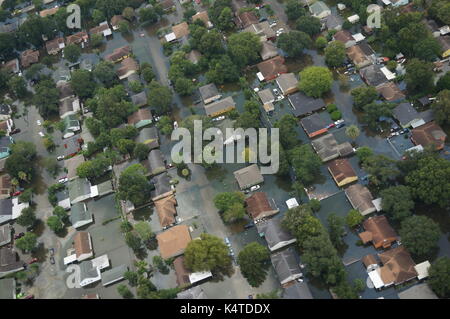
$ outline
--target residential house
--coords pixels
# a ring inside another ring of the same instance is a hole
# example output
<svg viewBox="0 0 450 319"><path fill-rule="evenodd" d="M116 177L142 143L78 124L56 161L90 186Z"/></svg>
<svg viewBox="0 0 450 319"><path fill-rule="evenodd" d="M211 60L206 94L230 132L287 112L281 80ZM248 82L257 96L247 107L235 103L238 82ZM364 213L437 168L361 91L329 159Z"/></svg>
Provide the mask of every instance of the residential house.
<svg viewBox="0 0 450 319"><path fill-rule="evenodd" d="M196 14L192 16L192 21L194 22L197 20L199 20L203 21L203 22L207 28L212 28L213 26L209 18L208 13L207 11L200 11L202 12L197 12Z"/></svg>
<svg viewBox="0 0 450 319"><path fill-rule="evenodd" d="M87 33L83 31L81 31L66 37L66 41L67 45L72 44L79 44L86 43L89 41L89 37Z"/></svg>
<svg viewBox="0 0 450 319"><path fill-rule="evenodd" d="M416 110L412 105L412 104L408 102L405 102L398 105L398 106L393 109L393 114L394 118L398 121L403 128L414 127L416 127L420 125L422 121L419 114Z"/></svg>
<svg viewBox="0 0 450 319"><path fill-rule="evenodd" d="M403 291L398 293L398 297L401 299L418 299L422 300L427 299L439 299L427 283L420 283L422 284L417 284Z"/></svg>
<svg viewBox="0 0 450 319"><path fill-rule="evenodd" d="M278 55L278 49L272 42L268 41L264 41L263 43L262 41L262 47L260 53L262 60L266 60L274 57Z"/></svg>
<svg viewBox="0 0 450 319"><path fill-rule="evenodd" d="M153 119L150 108L142 108L140 109L139 109L128 117L128 124L133 126L139 129L140 128L144 127L152 123Z"/></svg>
<svg viewBox="0 0 450 319"><path fill-rule="evenodd" d="M353 37L351 33L347 30L341 30L334 34L333 39L334 41L338 41L342 43L343 43L346 48L349 48L355 45L356 45L356 41Z"/></svg>
<svg viewBox="0 0 450 319"><path fill-rule="evenodd" d="M34 50L28 49L30 50L25 50L25 51L21 53L21 64L23 68L28 68L31 64L38 63L40 54L38 50Z"/></svg>
<svg viewBox="0 0 450 319"><path fill-rule="evenodd" d="M339 15L335 15L331 14L326 17L326 26L327 30L334 30L338 31L342 30L343 20Z"/></svg>
<svg viewBox="0 0 450 319"><path fill-rule="evenodd" d="M164 11L166 12L170 11L175 8L175 4L173 0L164 0L159 3Z"/></svg>
<svg viewBox="0 0 450 319"><path fill-rule="evenodd" d="M354 45L354 46L347 48L346 53L349 59L354 63L356 67L361 68L363 68L371 64L372 64L372 60L366 55L362 49L362 47L358 45Z"/></svg>
<svg viewBox="0 0 450 319"><path fill-rule="evenodd" d="M319 115L320 114L315 113L305 118L303 118L300 122L301 126L302 126L309 138L312 138L325 133L329 131L326 127L328 123Z"/></svg>
<svg viewBox="0 0 450 319"><path fill-rule="evenodd" d="M88 209L85 203L80 202L76 202L71 208L70 219L72 226L76 229L80 228L93 222L93 215Z"/></svg>
<svg viewBox="0 0 450 319"><path fill-rule="evenodd" d="M2 247L1 249L0 247L0 278L2 278L10 274L15 273L24 269L23 264L24 266L24 262L20 260L18 255L17 252L12 249L6 247Z"/></svg>
<svg viewBox="0 0 450 319"><path fill-rule="evenodd" d="M122 280L125 279L125 274L128 270L128 267L125 265L121 265L116 267L115 267L102 273L101 272L101 277L102 285L105 287L109 285L113 284Z"/></svg>
<svg viewBox="0 0 450 319"><path fill-rule="evenodd" d="M0 137L0 159L2 159L8 157L11 153L11 147L14 142L13 138L10 136L4 136Z"/></svg>
<svg viewBox="0 0 450 319"><path fill-rule="evenodd" d="M12 228L11 230L11 225L7 224L0 226L0 247L1 247L10 243L12 238L11 234Z"/></svg>
<svg viewBox="0 0 450 319"><path fill-rule="evenodd" d="M420 126L413 129L411 139L415 145L422 145L422 147L433 146L437 150L443 150L447 136L440 126L433 121Z"/></svg>
<svg viewBox="0 0 450 319"><path fill-rule="evenodd" d="M45 17L54 15L60 9L57 5L56 7L51 8L40 11L39 14L41 18L45 18Z"/></svg>
<svg viewBox="0 0 450 319"><path fill-rule="evenodd" d="M351 23L354 24L359 22L360 18L359 15L355 14L355 15L350 16L346 19Z"/></svg>
<svg viewBox="0 0 450 319"><path fill-rule="evenodd" d="M202 56L202 55L199 51L195 50L191 50L190 52L186 54L186 58L191 62L194 64L198 64L199 63Z"/></svg>
<svg viewBox="0 0 450 319"><path fill-rule="evenodd" d="M320 1L317 1L309 5L309 10L312 16L317 17L315 18L323 19L332 14L330 9L324 2Z"/></svg>
<svg viewBox="0 0 450 319"><path fill-rule="evenodd" d="M204 104L208 104L217 100L221 98L222 96L219 92L215 84L214 83L210 83L199 88L199 92Z"/></svg>
<svg viewBox="0 0 450 319"><path fill-rule="evenodd" d="M64 264L67 265L72 263L76 261L79 262L86 260L94 256L92 242L89 232L85 231L80 231L74 234L73 241L73 248L68 250L68 256L64 258Z"/></svg>
<svg viewBox="0 0 450 319"><path fill-rule="evenodd" d="M358 180L358 176L353 169L350 163L347 159L336 159L328 164L328 169L334 180L339 187L342 187L348 184Z"/></svg>
<svg viewBox="0 0 450 319"><path fill-rule="evenodd" d="M262 192L256 192L249 197L245 199L246 209L247 213L256 221L266 217L272 216L278 213L279 211L274 201L269 199L266 193Z"/></svg>
<svg viewBox="0 0 450 319"><path fill-rule="evenodd" d="M69 194L72 205L81 202L85 201L93 197L97 196L97 190L96 186L92 186L90 182L86 179L82 178L77 178L69 181L68 186Z"/></svg>
<svg viewBox="0 0 450 319"><path fill-rule="evenodd" d="M256 16L252 11L247 11L237 14L235 21L236 24L239 28L244 29L250 26L250 25L259 23L259 19Z"/></svg>
<svg viewBox="0 0 450 319"><path fill-rule="evenodd" d="M148 156L149 172L152 175L157 175L161 173L166 171L166 168L163 155L161 151L158 149L155 149L151 150Z"/></svg>
<svg viewBox="0 0 450 319"><path fill-rule="evenodd" d="M176 257L183 254L187 246L191 240L191 236L187 225L177 225L161 233L156 236L160 253L162 258L165 259Z"/></svg>
<svg viewBox="0 0 450 319"><path fill-rule="evenodd" d="M281 74L276 80L276 82L280 89L282 94L285 96L292 94L298 91L298 81L294 73L284 73L286 74Z"/></svg>
<svg viewBox="0 0 450 319"><path fill-rule="evenodd" d="M121 47L114 50L113 51L112 53L105 56L105 60L108 61L115 63L121 62L123 60L131 56L132 52L132 50L130 46L128 45Z"/></svg>
<svg viewBox="0 0 450 319"><path fill-rule="evenodd" d="M121 22L127 22L125 18L121 15L115 15L111 18L110 23L111 26L114 31L118 30Z"/></svg>
<svg viewBox="0 0 450 319"><path fill-rule="evenodd" d="M285 64L284 65L285 60L281 56L277 56L275 57L257 64L257 67L259 71L257 74L258 79L262 82L263 81L269 81L275 79L279 76L284 73L287 73L288 70Z"/></svg>
<svg viewBox="0 0 450 319"><path fill-rule="evenodd" d="M234 109L236 105L232 97L230 96L223 99L214 102L209 104L204 105L205 111L207 116L212 117L216 117L230 111L230 110Z"/></svg>
<svg viewBox="0 0 450 319"><path fill-rule="evenodd" d="M156 175L151 179L151 183L154 185L155 189L151 191L151 200L154 202L162 198L164 198L173 194L174 192L174 188L172 187L170 178L166 171L164 173Z"/></svg>
<svg viewBox="0 0 450 319"><path fill-rule="evenodd" d="M10 106L6 104L1 104L0 102L0 121L4 121L10 119L11 117L12 111Z"/></svg>
<svg viewBox="0 0 450 319"><path fill-rule="evenodd" d="M138 107L141 107L147 105L148 103L147 95L145 91L142 91L142 92L135 94L131 96L132 103ZM131 77L130 75L129 79Z"/></svg>
<svg viewBox="0 0 450 319"><path fill-rule="evenodd" d="M392 5L392 7L398 7L406 5L409 3L409 0L383 0L383 2L390 2L390 5Z"/></svg>
<svg viewBox="0 0 450 319"><path fill-rule="evenodd" d="M275 100L275 98L270 88L269 88L262 90L257 93L263 104L263 108L267 111L265 112L270 112L274 110L274 106L273 103Z"/></svg>
<svg viewBox="0 0 450 319"><path fill-rule="evenodd" d="M89 32L92 37L95 34L99 34L105 37L112 35L112 31L109 26L107 21L104 21L97 26L93 28L91 28Z"/></svg>
<svg viewBox="0 0 450 319"><path fill-rule="evenodd" d="M302 273L296 258L294 250L290 249L286 249L286 250L273 254L270 256L272 264L275 270L275 272L281 285L283 286L300 278L304 276Z"/></svg>
<svg viewBox="0 0 450 319"><path fill-rule="evenodd" d="M294 116L298 117L302 117L308 115L325 108L325 104L324 100L320 98L318 99L311 97L307 96L301 92L297 92L297 93L290 95L288 99L290 103L293 108L293 112Z"/></svg>
<svg viewBox="0 0 450 319"><path fill-rule="evenodd" d="M146 145L151 149L158 148L159 146L159 138L158 131L156 127L152 126L153 127L146 127L139 131L139 133L135 141L138 143L142 143Z"/></svg>
<svg viewBox="0 0 450 319"><path fill-rule="evenodd" d="M70 180L74 180L72 179L78 178L77 172L77 168L83 163L85 162L85 157L81 154L65 160L64 163L64 167L67 172L67 178Z"/></svg>
<svg viewBox="0 0 450 319"><path fill-rule="evenodd" d="M177 299L208 299L208 298L201 287L199 286L195 286L191 288L178 293L177 295Z"/></svg>
<svg viewBox="0 0 450 319"><path fill-rule="evenodd" d="M409 253L403 245L396 247L379 254L378 256L383 266L379 267L368 273L370 278L376 289L387 287L394 285L396 286L409 281L417 277L417 272L415 269L416 265L412 259Z"/></svg>
<svg viewBox="0 0 450 319"><path fill-rule="evenodd" d="M14 125L13 119L10 118L10 119L2 121L0 121L0 131L6 132L5 133L5 135L9 136L12 131L13 131Z"/></svg>
<svg viewBox="0 0 450 319"><path fill-rule="evenodd" d="M180 39L188 35L189 35L189 27L187 23L186 22L182 22L182 23L176 25L172 27L172 32L174 33L175 37L175 39Z"/></svg>
<svg viewBox="0 0 450 319"><path fill-rule="evenodd" d="M99 281L101 280L101 276L100 269L96 267L93 260L87 260L80 263L79 266L80 272L79 270L80 281L79 283L81 287L84 287Z"/></svg>
<svg viewBox="0 0 450 319"><path fill-rule="evenodd" d="M130 57L125 59L121 62L121 66L116 72L120 80L126 79L127 78L132 74L136 73L139 69L139 65L138 64L133 58Z"/></svg>
<svg viewBox="0 0 450 319"><path fill-rule="evenodd" d="M252 33L259 36L262 42L270 40L274 40L276 39L276 35L275 31L271 28L269 23L268 21L265 21L254 24L252 24L244 29L243 32L247 32Z"/></svg>
<svg viewBox="0 0 450 319"><path fill-rule="evenodd" d="M158 215L161 227L166 228L175 224L176 222L177 208L176 210L177 201L174 195L170 195L170 196L160 199L154 202L155 208Z"/></svg>
<svg viewBox="0 0 450 319"><path fill-rule="evenodd" d="M11 176L8 174L3 174L5 175L0 175L0 199L5 199L10 197L10 195L13 191L13 187L11 183Z"/></svg>
<svg viewBox="0 0 450 319"><path fill-rule="evenodd" d="M58 54L61 50L65 48L65 42L64 38L60 37L46 42L45 44L47 52L50 55L54 55Z"/></svg>
<svg viewBox="0 0 450 319"><path fill-rule="evenodd" d="M442 36L438 38L438 40L442 48L442 54L441 54L443 58L446 58L450 56L450 36Z"/></svg>
<svg viewBox="0 0 450 319"><path fill-rule="evenodd" d="M374 201L373 197L368 188L360 184L354 184L345 189L345 194L350 203L354 209L358 210L363 216L369 215L377 210Z"/></svg>
<svg viewBox="0 0 450 319"><path fill-rule="evenodd" d="M375 216L367 219L362 223L364 230L365 231L358 234L360 238L364 244L371 242L376 249L383 248L381 249L386 249L391 247L392 243L395 243L399 238L395 231L390 225L386 217L384 216Z"/></svg>
<svg viewBox="0 0 450 319"><path fill-rule="evenodd" d="M253 164L251 165L236 171L233 173L236 180L241 190L243 190L262 183L264 182L264 178L260 171L260 170L257 164Z"/></svg>
<svg viewBox="0 0 450 319"><path fill-rule="evenodd" d="M361 69L360 74L362 78L366 83L367 85L371 86L375 86L375 87L388 81L388 80L385 75L381 70L383 66L375 64L374 65L370 65Z"/></svg>
<svg viewBox="0 0 450 319"><path fill-rule="evenodd" d="M258 223L256 226L258 231L260 235L264 237L267 243L269 250L272 252L279 250L291 244L296 242L296 238L293 236L281 226L282 219L279 217L274 217L262 223Z"/></svg>
<svg viewBox="0 0 450 319"><path fill-rule="evenodd" d="M308 284L305 282L293 282L295 283L291 284L284 288L283 295L282 299L313 299L313 297L309 288Z"/></svg>
<svg viewBox="0 0 450 319"><path fill-rule="evenodd" d="M381 84L376 87L377 92L388 102L396 103L401 101L405 99L407 97L403 93L398 86L398 85L393 82L387 82L382 84Z"/></svg>
<svg viewBox="0 0 450 319"><path fill-rule="evenodd" d="M81 125L79 121L78 120L77 116L72 114L73 115L67 115L67 116L63 118L63 123L64 121L65 128L63 132L63 139L66 139L74 136L77 131L78 133L81 129ZM77 142L80 143L79 141L75 141L75 145Z"/></svg>
<svg viewBox="0 0 450 319"><path fill-rule="evenodd" d="M59 91L59 101L62 102L67 99L74 98L75 96L75 94L69 82L65 81L58 81L56 85L56 86Z"/></svg>
<svg viewBox="0 0 450 319"><path fill-rule="evenodd" d="M178 287L187 287L194 284L198 283L212 277L212 273L209 271L196 272L192 273L185 267L184 262L184 256L180 256L174 259L173 265L175 270L175 275L176 273Z"/></svg>
<svg viewBox="0 0 450 319"><path fill-rule="evenodd" d="M327 162L336 158L341 157L348 156L354 152L353 148L349 142L341 143L343 144L338 144L333 134L327 134L323 136L312 140L311 145L323 162Z"/></svg>
<svg viewBox="0 0 450 319"><path fill-rule="evenodd" d="M0 300L9 300L16 299L16 282L15 278L5 278L0 280Z"/></svg>
<svg viewBox="0 0 450 319"><path fill-rule="evenodd" d="M63 147L63 152L61 155L67 158L77 155L81 150L82 140L78 134L65 139ZM69 130L67 130L66 134L69 134Z"/></svg>
<svg viewBox="0 0 450 319"><path fill-rule="evenodd" d="M67 117L71 116L75 116L81 110L81 106L79 98L75 97L70 97L67 99L65 99L60 103L59 108L59 114L61 119L65 119Z"/></svg>

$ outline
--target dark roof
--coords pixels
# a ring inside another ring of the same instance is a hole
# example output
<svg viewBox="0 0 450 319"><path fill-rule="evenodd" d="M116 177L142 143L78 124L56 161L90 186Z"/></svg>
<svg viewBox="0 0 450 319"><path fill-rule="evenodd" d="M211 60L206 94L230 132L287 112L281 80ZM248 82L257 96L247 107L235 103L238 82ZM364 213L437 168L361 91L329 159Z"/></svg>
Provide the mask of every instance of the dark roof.
<svg viewBox="0 0 450 319"><path fill-rule="evenodd" d="M263 234L268 245L271 248L280 243L281 242L290 241L296 239L292 235L281 226L282 219L278 217L269 219L266 223L261 223L257 224L258 231Z"/></svg>
<svg viewBox="0 0 450 319"><path fill-rule="evenodd" d="M294 284L290 285L284 289L283 295L283 299L314 299L309 288L308 284L305 282L295 282Z"/></svg>
<svg viewBox="0 0 450 319"><path fill-rule="evenodd" d="M294 277L299 277L301 273L297 259L292 249L287 249L280 252L271 255L271 261L276 273L278 278L281 283L285 283L285 281L290 279Z"/></svg>
<svg viewBox="0 0 450 319"><path fill-rule="evenodd" d="M0 148L5 148L10 147L11 143L12 145L13 143L11 139L11 137L7 136L2 136L4 137L0 137Z"/></svg>
<svg viewBox="0 0 450 319"><path fill-rule="evenodd" d="M139 107L146 105L147 105L147 96L145 91L142 91L142 92L135 94L131 96L131 101L132 99L133 104Z"/></svg>
<svg viewBox="0 0 450 319"><path fill-rule="evenodd" d="M13 250L6 247L2 247L4 248L0 248L0 274L3 273L7 273L15 271L17 271L23 268L23 262L19 260L17 253Z"/></svg>
<svg viewBox="0 0 450 319"><path fill-rule="evenodd" d="M153 149L155 150L151 150L148 156L148 160L151 174L154 175L158 174L166 170L164 162L164 160L162 152L158 149Z"/></svg>
<svg viewBox="0 0 450 319"><path fill-rule="evenodd" d="M318 99L311 97L307 96L301 92L298 92L289 96L289 100L294 110L293 112L296 117L300 117L319 110L325 106L324 100L320 98Z"/></svg>
<svg viewBox="0 0 450 319"><path fill-rule="evenodd" d="M151 193L151 196L153 199L160 196L165 194L171 192L172 190L170 183L170 178L167 173L163 173L156 176L152 178L151 182L154 184L155 188Z"/></svg>
<svg viewBox="0 0 450 319"><path fill-rule="evenodd" d="M203 100L206 100L215 96L219 95L219 92L215 84L213 83L211 83L200 87L199 90L201 96Z"/></svg>
<svg viewBox="0 0 450 319"><path fill-rule="evenodd" d="M257 69L258 67L259 72L261 72L265 80L270 80L275 78L281 74L289 72L287 66L283 63L285 62L284 58L280 56L275 57L257 64Z"/></svg>
<svg viewBox="0 0 450 319"><path fill-rule="evenodd" d="M136 139L136 142L143 143L150 147L150 149L156 148L159 147L159 140L158 131L156 127L152 126L153 127L146 127L140 130L139 134Z"/></svg>
<svg viewBox="0 0 450 319"><path fill-rule="evenodd" d="M409 123L414 120L421 118L419 114L416 110L409 102L405 102L400 104L396 107L393 110L393 114L394 116L400 123L403 126Z"/></svg>
<svg viewBox="0 0 450 319"><path fill-rule="evenodd" d="M202 288L200 286L196 286L181 292L177 294L177 299L208 299Z"/></svg>
<svg viewBox="0 0 450 319"><path fill-rule="evenodd" d="M179 287L190 285L190 281L189 276L190 272L188 271L184 265L184 256L178 256L173 262L173 264L177 280L177 283Z"/></svg>
<svg viewBox="0 0 450 319"><path fill-rule="evenodd" d="M370 65L360 70L361 75L367 83L368 85L373 86L377 86L383 83L387 82L387 80L386 76L382 73L381 69L383 66L374 64L376 65Z"/></svg>
<svg viewBox="0 0 450 319"><path fill-rule="evenodd" d="M12 200L10 199L0 199L0 224L7 222L12 219Z"/></svg>
<svg viewBox="0 0 450 319"><path fill-rule="evenodd" d="M321 130L325 129L327 124L329 124L318 114L316 113L301 120L301 124L305 131L308 135Z"/></svg>

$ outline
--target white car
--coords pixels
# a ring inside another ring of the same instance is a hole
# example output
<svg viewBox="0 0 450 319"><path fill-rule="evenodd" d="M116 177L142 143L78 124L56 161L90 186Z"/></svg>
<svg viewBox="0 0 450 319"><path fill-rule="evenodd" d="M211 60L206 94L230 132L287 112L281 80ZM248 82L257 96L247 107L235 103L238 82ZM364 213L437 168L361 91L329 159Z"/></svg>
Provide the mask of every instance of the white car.
<svg viewBox="0 0 450 319"><path fill-rule="evenodd" d="M270 24L270 26L271 28L277 25L276 21L275 23Z"/></svg>
<svg viewBox="0 0 450 319"><path fill-rule="evenodd" d="M221 121L225 119L225 116L221 116L214 118L213 121Z"/></svg>
<svg viewBox="0 0 450 319"><path fill-rule="evenodd" d="M157 122L160 120L160 116L156 116L155 118L154 116L154 121Z"/></svg>
<svg viewBox="0 0 450 319"><path fill-rule="evenodd" d="M179 126L178 127L178 122L176 121L174 121L173 125L176 130Z"/></svg>
<svg viewBox="0 0 450 319"><path fill-rule="evenodd" d="M42 132L40 132L38 133L40 137L45 137L45 134Z"/></svg>
<svg viewBox="0 0 450 319"><path fill-rule="evenodd" d="M278 89L273 89L274 94L277 96L279 95L279 93Z"/></svg>
<svg viewBox="0 0 450 319"><path fill-rule="evenodd" d="M68 182L68 178L67 177L63 177L59 179L58 182L58 183L63 184L67 182Z"/></svg>
<svg viewBox="0 0 450 319"><path fill-rule="evenodd" d="M260 189L260 185L254 185L256 186L252 186L250 189L250 191L255 191L259 189Z"/></svg>
<svg viewBox="0 0 450 319"><path fill-rule="evenodd" d="M63 155L57 157L57 161L61 161L65 159L65 156L61 156Z"/></svg>
<svg viewBox="0 0 450 319"><path fill-rule="evenodd" d="M42 124L40 120L37 120L36 122L38 126L41 126Z"/></svg>

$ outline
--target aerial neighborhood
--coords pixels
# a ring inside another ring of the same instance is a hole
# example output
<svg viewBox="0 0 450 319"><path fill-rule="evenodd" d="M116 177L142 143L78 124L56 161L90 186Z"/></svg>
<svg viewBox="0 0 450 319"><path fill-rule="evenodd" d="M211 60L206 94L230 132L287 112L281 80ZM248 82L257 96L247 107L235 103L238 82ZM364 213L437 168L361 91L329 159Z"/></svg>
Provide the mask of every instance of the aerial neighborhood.
<svg viewBox="0 0 450 319"><path fill-rule="evenodd" d="M448 0L341 0L337 1L301 0L0 0L0 299L450 299L450 11ZM196 134L199 122L203 137L214 131L214 140L186 141L192 150L201 147L199 159L194 151L176 148L178 132ZM236 151L225 160L209 161L225 146ZM80 26L71 22L70 4L78 5ZM268 162L261 159L261 148L279 154ZM268 135L252 139L250 132L267 129ZM277 157L276 173L266 173Z"/></svg>

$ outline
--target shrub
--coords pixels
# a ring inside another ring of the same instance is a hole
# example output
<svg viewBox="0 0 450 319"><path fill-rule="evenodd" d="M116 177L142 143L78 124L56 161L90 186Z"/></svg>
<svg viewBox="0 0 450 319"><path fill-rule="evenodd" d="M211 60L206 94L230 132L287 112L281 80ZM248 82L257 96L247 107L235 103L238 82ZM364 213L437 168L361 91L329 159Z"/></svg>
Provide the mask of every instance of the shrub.
<svg viewBox="0 0 450 319"><path fill-rule="evenodd" d="M331 117L333 121L336 121L342 118L342 113L338 110L335 111L331 113Z"/></svg>
<svg viewBox="0 0 450 319"><path fill-rule="evenodd" d="M327 112L331 114L332 113L337 110L337 108L336 104L329 104L327 107Z"/></svg>

